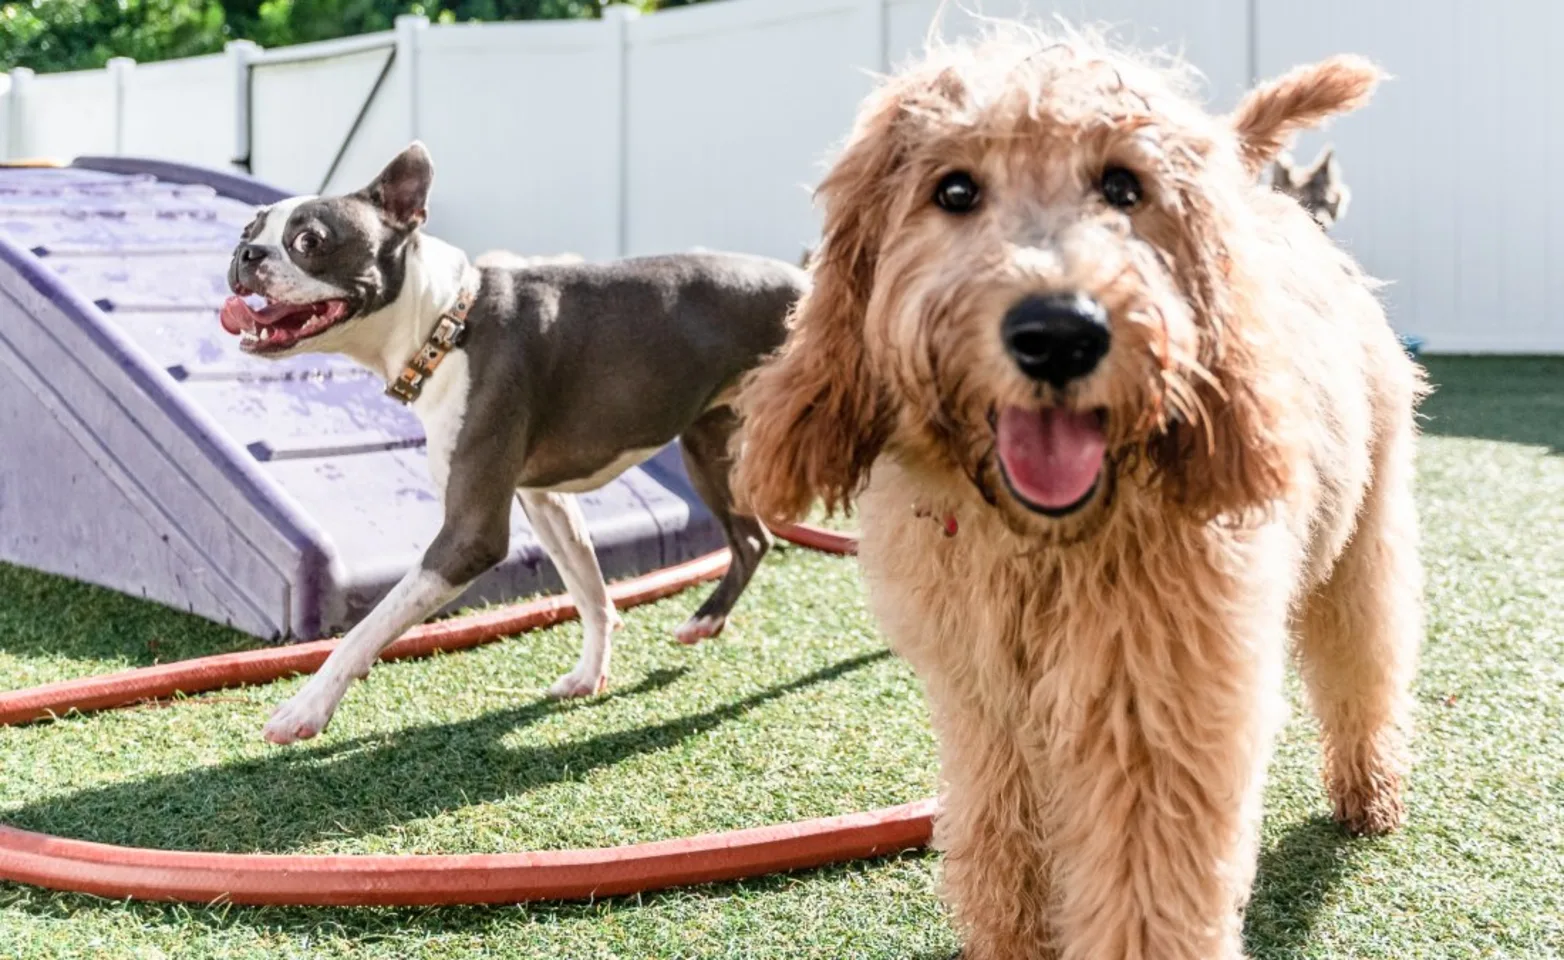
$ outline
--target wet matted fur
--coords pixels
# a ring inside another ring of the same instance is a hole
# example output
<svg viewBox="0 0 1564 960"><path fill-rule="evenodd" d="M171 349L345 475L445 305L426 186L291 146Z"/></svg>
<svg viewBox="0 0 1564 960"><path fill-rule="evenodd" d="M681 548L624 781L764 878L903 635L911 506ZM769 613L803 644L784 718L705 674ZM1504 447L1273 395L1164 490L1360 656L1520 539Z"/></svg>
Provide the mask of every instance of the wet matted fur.
<svg viewBox="0 0 1564 960"><path fill-rule="evenodd" d="M1402 823L1412 674L1422 632L1421 575L1411 481L1420 372L1397 343L1369 280L1294 201L1258 182L1295 131L1366 102L1381 73L1353 56L1301 68L1252 91L1231 116L1211 116L1193 102L1177 67L1114 50L1094 37L1003 27L979 42L940 46L884 83L865 103L845 148L822 184L825 232L786 347L747 382L738 487L751 509L776 522L855 499L863 533L861 560L874 611L893 645L923 678L940 742L946 793L936 841L945 853L943 888L973 960L1017 958L1226 960L1241 955L1241 911L1252 884L1264 772L1283 710L1283 662L1291 640L1324 734L1324 771L1336 818L1354 833L1383 834ZM1039 514L1008 483L996 423L1007 417L1096 417L1101 463L1093 488L1061 517ZM1024 377L1001 339L1002 318L1023 297L1082 292L1104 306L1112 343L1092 373L1057 387ZM969 174L980 199L959 215L933 201L953 170ZM1106 170L1130 171L1140 192L1120 207L1106 200Z"/></svg>

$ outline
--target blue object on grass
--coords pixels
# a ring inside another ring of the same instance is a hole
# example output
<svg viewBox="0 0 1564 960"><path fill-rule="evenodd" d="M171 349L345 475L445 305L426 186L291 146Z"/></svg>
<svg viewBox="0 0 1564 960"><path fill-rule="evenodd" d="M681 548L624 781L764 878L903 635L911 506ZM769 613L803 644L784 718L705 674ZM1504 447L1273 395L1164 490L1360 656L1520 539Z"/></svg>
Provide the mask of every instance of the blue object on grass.
<svg viewBox="0 0 1564 960"><path fill-rule="evenodd" d="M71 576L185 609L261 637L315 638L340 631L360 618L418 558L439 527L442 511L428 479L420 424L406 409L383 396L380 382L344 358L315 355L271 362L244 355L218 322L232 247L256 207L287 195L258 181L182 165L116 158L79 160L69 168L0 168L0 560ZM691 559L723 545L720 529L693 492L675 447L581 500L606 577L625 577ZM479 580L459 603L497 602L562 588L556 572L517 508L510 557Z"/></svg>

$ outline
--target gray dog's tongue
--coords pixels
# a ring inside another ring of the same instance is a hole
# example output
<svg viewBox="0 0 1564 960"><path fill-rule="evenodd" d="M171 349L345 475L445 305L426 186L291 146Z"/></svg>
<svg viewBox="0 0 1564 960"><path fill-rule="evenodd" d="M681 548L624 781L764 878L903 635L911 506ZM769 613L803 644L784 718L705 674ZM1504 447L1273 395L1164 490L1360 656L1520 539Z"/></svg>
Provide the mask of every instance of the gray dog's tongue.
<svg viewBox="0 0 1564 960"><path fill-rule="evenodd" d="M233 296L226 299L220 311L220 322L227 333L237 336L247 329L252 329L258 325L259 318L256 312L243 297Z"/></svg>
<svg viewBox="0 0 1564 960"><path fill-rule="evenodd" d="M238 335L248 330L292 322L295 327L305 326L311 318L319 317L331 323L341 319L349 309L345 302L335 300L316 303L266 303L263 298L231 296L224 303L220 311L220 323L229 334ZM257 310L255 303L262 304Z"/></svg>
<svg viewBox="0 0 1564 960"><path fill-rule="evenodd" d="M1016 493L1034 505L1049 509L1062 509L1079 501L1090 491L1102 468L1106 443L1098 417L1094 414L1057 409L1032 410L1010 407L1000 413L998 425L998 453L1008 478Z"/></svg>

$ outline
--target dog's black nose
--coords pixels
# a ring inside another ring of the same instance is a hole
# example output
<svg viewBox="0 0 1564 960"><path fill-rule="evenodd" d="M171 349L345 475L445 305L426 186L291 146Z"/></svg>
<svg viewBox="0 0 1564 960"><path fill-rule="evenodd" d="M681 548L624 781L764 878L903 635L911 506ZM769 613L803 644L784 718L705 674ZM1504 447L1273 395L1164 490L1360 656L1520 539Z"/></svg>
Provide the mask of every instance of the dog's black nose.
<svg viewBox="0 0 1564 960"><path fill-rule="evenodd" d="M1028 296L1012 306L1003 319L1001 333L1007 352L1026 376L1059 388L1093 371L1110 347L1110 333L1106 311L1099 302L1081 292Z"/></svg>
<svg viewBox="0 0 1564 960"><path fill-rule="evenodd" d="M266 247L262 245L251 243L244 243L239 250L239 258L242 262L249 263L257 262L266 258L268 251Z"/></svg>

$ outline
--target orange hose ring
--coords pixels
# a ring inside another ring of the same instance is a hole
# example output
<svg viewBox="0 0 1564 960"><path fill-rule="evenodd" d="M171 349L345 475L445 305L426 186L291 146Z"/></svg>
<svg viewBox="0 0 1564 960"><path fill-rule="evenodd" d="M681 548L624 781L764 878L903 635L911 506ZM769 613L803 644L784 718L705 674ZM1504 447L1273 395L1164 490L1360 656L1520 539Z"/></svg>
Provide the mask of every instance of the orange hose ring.
<svg viewBox="0 0 1564 960"><path fill-rule="evenodd" d="M483 855L312 855L230 854L140 849L66 839L0 826L0 878L42 887L114 898L255 905L416 906L587 899L730 880L872 856L882 856L925 845L929 836L935 801L927 800L877 811L613 848Z"/></svg>
<svg viewBox="0 0 1564 960"><path fill-rule="evenodd" d="M205 903L372 906L440 905L593 898L744 878L917 849L929 843L937 801L930 799L876 811L612 848L489 855L356 856L239 854L149 850L63 838L0 826L0 879L108 897ZM74 711L87 712L163 697L265 682L317 669L338 641L326 641L202 658L0 694L0 724L17 724ZM572 618L576 612L567 597L551 597L418 627L386 649L382 659L410 658L469 647ZM610 595L620 608L653 601L723 574L729 561L725 550L611 586ZM855 553L854 537L807 526L788 526L774 531L788 541L834 553Z"/></svg>
<svg viewBox="0 0 1564 960"><path fill-rule="evenodd" d="M340 640L334 639L199 658L60 682L0 694L0 725L14 725L76 712L83 713L226 688L258 685L317 670ZM381 660L412 659L484 645L508 636L574 619L577 611L567 595L537 599L416 627L382 651ZM608 586L611 600L622 609L658 600L724 574L729 561L726 549L682 564ZM805 525L787 525L773 531L784 540L825 552L846 555L856 552L856 537Z"/></svg>
<svg viewBox="0 0 1564 960"><path fill-rule="evenodd" d="M772 532L779 537L794 544L828 553L843 555L856 555L858 546L858 538L855 534L839 532L807 524L791 524L772 527Z"/></svg>
<svg viewBox="0 0 1564 960"><path fill-rule="evenodd" d="M187 695L231 687L258 685L316 671L341 640L333 639L211 656L61 682L0 694L0 725L12 725L74 712L83 713L182 695ZM562 595L531 600L484 612L421 625L384 649L381 660L418 658L490 643L510 635L557 624L574 618L577 611L568 596ZM625 608L657 600L722 575L730 562L726 549L650 574L611 585L608 593L617 606Z"/></svg>

